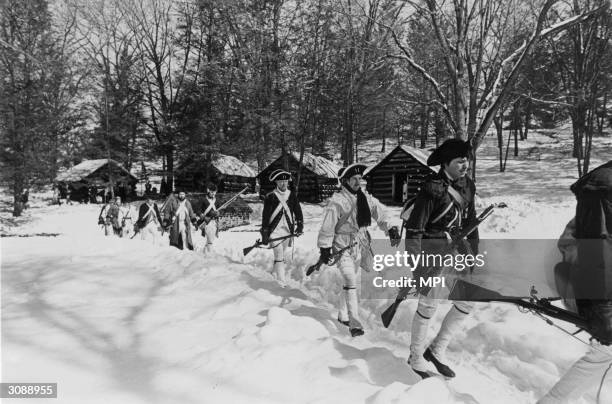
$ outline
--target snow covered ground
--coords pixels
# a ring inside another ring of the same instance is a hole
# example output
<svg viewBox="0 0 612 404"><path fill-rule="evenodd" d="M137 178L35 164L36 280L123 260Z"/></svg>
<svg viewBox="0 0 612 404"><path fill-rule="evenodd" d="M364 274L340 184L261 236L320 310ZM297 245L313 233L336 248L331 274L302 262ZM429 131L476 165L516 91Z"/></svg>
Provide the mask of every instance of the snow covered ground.
<svg viewBox="0 0 612 404"><path fill-rule="evenodd" d="M289 288L281 288L272 276L272 251L259 249L244 257L241 249L254 242L262 205L254 204L253 224L221 233L213 256L202 255L203 238L195 236L196 252L184 251L143 241L103 237L97 224L98 205L48 206L50 194L32 194L32 206L21 219L10 218L6 192L0 202L1 233L13 236L1 238L2 346L2 382L58 382L59 396L53 403L518 403L532 403L549 389L564 371L587 350L587 346L532 315L520 313L513 305L480 303L448 350L458 376L452 380L433 378L421 381L405 363L410 339L410 324L417 302L404 302L390 330L382 327L379 316L389 302L378 300L363 301L362 314L366 328L365 336L353 339L335 319L341 281L336 268L326 268L307 280L302 271L319 257L315 242L323 207L305 204L305 232L293 249ZM498 173L495 152L478 160L479 208L504 199L510 208L498 211L484 225L481 235L488 238L556 238L573 214L574 200L567 187L576 179L575 161L567 158L567 145L555 133L541 131L521 144L521 153L531 151L527 160L509 160L506 173ZM594 143L597 151L593 167L612 156L612 141ZM612 402L612 378L608 377L602 390L601 403ZM432 323L431 338L449 306L441 305ZM592 393L581 402L595 402ZM398 209L389 209L389 214L397 218ZM373 236L383 237L378 229Z"/></svg>

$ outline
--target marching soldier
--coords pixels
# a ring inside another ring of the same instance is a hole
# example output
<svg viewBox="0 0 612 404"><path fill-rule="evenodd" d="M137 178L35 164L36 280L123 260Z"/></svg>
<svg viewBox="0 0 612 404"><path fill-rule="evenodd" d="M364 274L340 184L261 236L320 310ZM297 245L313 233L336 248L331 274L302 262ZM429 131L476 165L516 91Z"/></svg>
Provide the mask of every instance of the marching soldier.
<svg viewBox="0 0 612 404"><path fill-rule="evenodd" d="M112 203L107 203L101 210L99 217L99 224L104 224L105 234L107 236L113 234L119 237L122 237L123 221L123 216L121 208L121 197L116 197Z"/></svg>
<svg viewBox="0 0 612 404"><path fill-rule="evenodd" d="M216 206L216 200L217 186L210 182L207 186L207 194L202 203L201 213L200 217L202 222L200 226L202 230L202 234L206 239L206 243L204 252L209 254L212 250L213 244L218 235L218 223L219 213Z"/></svg>
<svg viewBox="0 0 612 404"><path fill-rule="evenodd" d="M162 223L161 215L156 203L149 197L146 202L140 205L138 219L136 223L137 231L140 232L141 238L143 240L151 239L153 243L157 243L157 240Z"/></svg>
<svg viewBox="0 0 612 404"><path fill-rule="evenodd" d="M194 250L191 235L192 227L192 223L196 221L196 217L194 213L190 202L186 198L186 193L182 191L178 193L178 199L170 195L164 210L164 227L170 227L170 245L182 249L186 248L190 250Z"/></svg>
<svg viewBox="0 0 612 404"><path fill-rule="evenodd" d="M261 228L262 242L267 245L270 239L292 235L300 235L303 231L303 217L300 205L294 192L288 189L289 182L291 178L290 173L280 169L272 172L269 178L271 182L275 182L276 186L275 190L267 194L265 198L262 216L262 224ZM284 240L272 242L272 246L274 253L274 262L273 269L279 282L283 287L286 286L285 266L287 255L287 249L291 245L292 239L288 238Z"/></svg>
<svg viewBox="0 0 612 404"><path fill-rule="evenodd" d="M416 198L413 209L406 223L406 252L413 254L422 254L422 239L429 239L448 240L453 232L460 231L463 225L475 219L475 186L472 180L466 175L469 165L468 159L472 149L470 144L457 139L448 139L429 156L427 164L431 166L441 165L439 172L428 177ZM455 301L444 319L440 330L428 348L425 347L429 322L435 313L438 305L439 288L434 288L429 291L427 296L420 295L417 309L412 324L410 355L408 362L414 371L423 378L431 376L427 371L427 362L432 362L441 375L454 378L455 374L448 364L445 354L447 346L473 308L474 303L466 301ZM478 240L478 229L469 235L463 248L472 250L464 252L477 254Z"/></svg>
<svg viewBox="0 0 612 404"><path fill-rule="evenodd" d="M318 246L320 250L320 261L331 265L332 250L338 251L357 242L356 246L348 249L340 256L337 265L343 277L344 283L344 299L340 299L341 303L338 319L339 322L349 327L349 331L353 337L363 335L364 331L359 316L359 310L357 292L357 279L359 267L369 271L371 262L367 259L367 255L371 255L370 237L367 228L374 220L378 225L392 240L392 245L398 245L400 238L398 227L390 227L382 206L378 200L361 189L362 176L366 166L361 164L354 164L340 170L338 175L342 185L342 189L331 197L325 210L322 224L318 238Z"/></svg>

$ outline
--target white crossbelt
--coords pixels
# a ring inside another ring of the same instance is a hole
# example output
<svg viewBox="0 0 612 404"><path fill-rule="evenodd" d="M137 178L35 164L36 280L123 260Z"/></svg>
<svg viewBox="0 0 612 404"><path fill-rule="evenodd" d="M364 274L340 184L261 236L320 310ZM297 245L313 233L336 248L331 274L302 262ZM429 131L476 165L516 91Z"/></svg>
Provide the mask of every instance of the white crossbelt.
<svg viewBox="0 0 612 404"><path fill-rule="evenodd" d="M279 204L271 215L270 222L273 222L278 215L282 211L287 212L288 224L290 227L293 223L291 222L291 218L289 214L290 210L286 204L287 203L277 196L278 201L279 199Z"/></svg>
<svg viewBox="0 0 612 404"><path fill-rule="evenodd" d="M210 203L208 207L205 210L203 214L205 217L211 210L216 211L215 202L214 198L211 202L211 200L207 198L207 199Z"/></svg>

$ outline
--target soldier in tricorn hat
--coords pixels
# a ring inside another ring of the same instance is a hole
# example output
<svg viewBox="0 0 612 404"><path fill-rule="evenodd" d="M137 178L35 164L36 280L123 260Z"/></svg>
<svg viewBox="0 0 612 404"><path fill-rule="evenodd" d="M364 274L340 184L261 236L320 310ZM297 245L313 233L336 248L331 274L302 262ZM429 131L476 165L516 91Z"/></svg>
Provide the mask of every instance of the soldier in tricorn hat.
<svg viewBox="0 0 612 404"><path fill-rule="evenodd" d="M268 244L270 239L294 235L300 235L303 231L303 220L302 211L298 200L296 194L289 189L289 183L291 179L291 174L281 169L277 169L270 174L269 181L276 183L276 188L265 196L262 217L261 235L263 244ZM293 239L287 238L283 240L272 242L271 248L274 250L274 259L273 270L281 286L286 287L286 277L285 270L287 255L287 250Z"/></svg>
<svg viewBox="0 0 612 404"><path fill-rule="evenodd" d="M475 185L467 175L472 148L470 143L457 139L449 139L432 152L427 161L428 166L441 166L439 172L431 175L426 179L415 200L413 209L406 223L406 251L411 254L419 255L428 243L436 243L432 241L421 244L424 239L450 239L452 234L460 231L463 225L475 219ZM425 347L429 322L435 313L439 301L436 297L439 291L434 288L425 295L420 295L417 309L412 324L410 355L408 362L414 371L423 378L431 376L427 371L427 362L433 363L439 373L447 377L455 376L445 357L446 348L464 320L472 310L474 302L455 301L453 306L447 314L437 335L429 347ZM470 253L477 254L478 231L476 230L468 236L469 241L463 248L471 249Z"/></svg>
<svg viewBox="0 0 612 404"><path fill-rule="evenodd" d="M361 189L361 181L366 165L356 163L339 170L338 176L342 185L342 189L331 197L325 210L322 224L318 238L318 246L320 250L320 261L332 265L331 257L334 251L339 251L356 243L356 245L342 253L337 262L337 266L342 274L344 282L344 299L340 299L340 309L338 317L338 321L348 327L352 337L363 335L364 331L359 316L359 310L357 292L357 274L360 267L367 271L371 270L371 262L366 262L367 255L371 252L369 234L366 229L375 221L378 225L392 240L392 245L398 245L400 237L398 228L390 225L385 214L383 207L377 199Z"/></svg>

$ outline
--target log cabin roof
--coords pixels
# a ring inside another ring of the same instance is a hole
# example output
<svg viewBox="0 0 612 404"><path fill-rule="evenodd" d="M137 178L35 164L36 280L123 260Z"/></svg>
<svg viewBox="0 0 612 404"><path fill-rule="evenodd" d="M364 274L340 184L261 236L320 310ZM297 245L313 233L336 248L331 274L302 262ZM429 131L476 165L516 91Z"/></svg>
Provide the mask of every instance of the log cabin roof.
<svg viewBox="0 0 612 404"><path fill-rule="evenodd" d="M330 178L337 178L337 174L340 168L338 165L327 159L323 157L314 155L308 152L304 152L303 159L303 165L315 174L323 177ZM292 154L295 159L299 162L300 154L299 152L293 152Z"/></svg>
<svg viewBox="0 0 612 404"><path fill-rule="evenodd" d="M214 167L221 175L234 176L253 178L256 176L256 172L245 163L237 158L233 156L221 154L217 154L210 163L210 166ZM185 172L198 171L203 168L208 167L208 163L204 157L197 156L193 156L186 159L177 169L177 173Z"/></svg>
<svg viewBox="0 0 612 404"><path fill-rule="evenodd" d="M416 161L433 172L436 172L432 168L427 165L427 159L429 156L430 152L424 149L418 149L410 146L404 145L400 145L395 148L384 157L381 161L374 165L369 167L364 174L364 176L368 175L378 167L384 164L389 157L394 154L399 150L400 150L414 158Z"/></svg>
<svg viewBox="0 0 612 404"><path fill-rule="evenodd" d="M88 177L103 167L109 162L114 168L118 168L126 176L132 180L137 182L137 178L125 169L121 164L114 160L110 159L97 159L95 160L86 160L78 164L64 172L61 173L56 176L56 181L61 182L78 182Z"/></svg>
<svg viewBox="0 0 612 404"><path fill-rule="evenodd" d="M329 160L321 156L317 156L307 152L304 152L302 162L303 167L310 171L316 176L331 179L337 179L337 174L340 166ZM281 156L269 165L256 176L262 179L262 177L267 178L267 173L273 166L274 168L276 162L283 158L282 154ZM297 163L299 163L300 157L300 152L292 152L287 155Z"/></svg>

